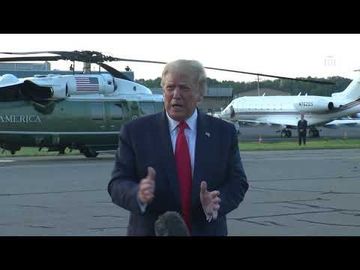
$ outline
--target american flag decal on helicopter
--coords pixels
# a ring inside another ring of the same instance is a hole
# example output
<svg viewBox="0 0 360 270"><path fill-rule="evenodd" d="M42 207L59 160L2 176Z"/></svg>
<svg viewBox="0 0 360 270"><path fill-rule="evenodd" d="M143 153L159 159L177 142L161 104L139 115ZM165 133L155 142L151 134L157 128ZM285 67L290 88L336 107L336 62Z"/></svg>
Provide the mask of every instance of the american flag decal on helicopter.
<svg viewBox="0 0 360 270"><path fill-rule="evenodd" d="M98 78L94 77L76 76L75 79L76 83L76 87L78 91L99 91L99 85Z"/></svg>

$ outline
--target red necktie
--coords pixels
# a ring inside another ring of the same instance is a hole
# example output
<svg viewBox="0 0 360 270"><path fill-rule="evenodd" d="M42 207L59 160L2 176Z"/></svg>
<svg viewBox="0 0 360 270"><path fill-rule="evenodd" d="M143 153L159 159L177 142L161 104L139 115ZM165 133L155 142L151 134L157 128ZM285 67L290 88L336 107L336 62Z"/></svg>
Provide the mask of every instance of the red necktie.
<svg viewBox="0 0 360 270"><path fill-rule="evenodd" d="M189 150L186 138L184 132L185 128L189 128L185 121L181 121L178 126L179 129L176 141L175 153L175 157L176 163L179 182L181 203L182 212L184 220L188 227L191 232L191 223L190 219L191 213L191 196L192 178L192 174L190 157Z"/></svg>

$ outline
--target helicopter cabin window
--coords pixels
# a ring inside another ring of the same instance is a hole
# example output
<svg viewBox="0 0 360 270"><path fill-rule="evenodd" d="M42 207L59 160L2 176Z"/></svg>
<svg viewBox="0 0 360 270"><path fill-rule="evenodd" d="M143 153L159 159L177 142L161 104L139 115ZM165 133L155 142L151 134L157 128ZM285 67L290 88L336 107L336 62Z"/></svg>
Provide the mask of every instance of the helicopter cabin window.
<svg viewBox="0 0 360 270"><path fill-rule="evenodd" d="M1 101L10 101L25 100L25 98L22 94L19 87L16 84L16 87L12 86L4 87L4 90L0 92L0 97Z"/></svg>
<svg viewBox="0 0 360 270"><path fill-rule="evenodd" d="M151 114L155 113L154 103L150 102L140 102L141 114Z"/></svg>
<svg viewBox="0 0 360 270"><path fill-rule="evenodd" d="M123 112L121 104L108 104L110 105L109 109L110 117L112 120L122 120L123 118Z"/></svg>
<svg viewBox="0 0 360 270"><path fill-rule="evenodd" d="M162 102L156 102L154 103L155 111L155 112L159 112L163 111L164 107L164 103Z"/></svg>
<svg viewBox="0 0 360 270"><path fill-rule="evenodd" d="M91 110L91 114L92 120L104 120L104 104L102 103L92 103L90 106Z"/></svg>

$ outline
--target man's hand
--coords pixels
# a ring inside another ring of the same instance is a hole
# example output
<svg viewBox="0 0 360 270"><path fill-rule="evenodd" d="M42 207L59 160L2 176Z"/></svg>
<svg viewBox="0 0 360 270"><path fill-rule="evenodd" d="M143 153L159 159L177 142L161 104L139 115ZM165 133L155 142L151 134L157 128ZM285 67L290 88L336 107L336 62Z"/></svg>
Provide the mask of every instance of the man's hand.
<svg viewBox="0 0 360 270"><path fill-rule="evenodd" d="M148 167L147 170L148 171L147 176L140 181L139 185L138 198L141 203L146 204L150 203L153 199L154 198L155 184L156 171L151 167Z"/></svg>
<svg viewBox="0 0 360 270"><path fill-rule="evenodd" d="M200 200L204 211L208 221L211 221L212 218L215 219L217 218L219 207L220 209L220 203L221 199L219 198L220 192L216 190L212 191L211 192L207 190L207 183L204 181L201 182L200 191Z"/></svg>

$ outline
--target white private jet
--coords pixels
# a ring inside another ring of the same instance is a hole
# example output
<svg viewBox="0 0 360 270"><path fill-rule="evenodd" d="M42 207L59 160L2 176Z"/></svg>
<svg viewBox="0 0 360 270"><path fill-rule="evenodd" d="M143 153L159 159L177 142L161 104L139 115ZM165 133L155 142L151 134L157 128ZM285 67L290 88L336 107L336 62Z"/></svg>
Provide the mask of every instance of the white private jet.
<svg viewBox="0 0 360 270"><path fill-rule="evenodd" d="M337 119L360 112L360 76L351 82L345 90L341 92L333 93L331 97L310 95L286 96L247 96L236 98L223 110L217 116L225 120L256 125L260 124L273 125L277 125L281 127L281 137L291 137L291 129L296 127L302 113L308 122L309 132L309 136L318 137L320 132L315 128L318 126L324 126L325 124Z"/></svg>

